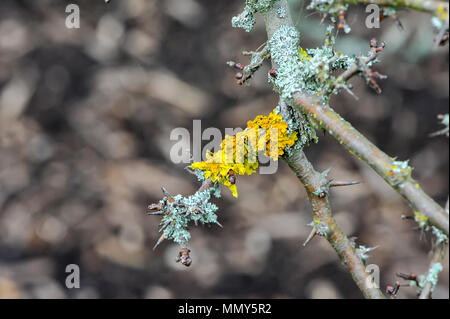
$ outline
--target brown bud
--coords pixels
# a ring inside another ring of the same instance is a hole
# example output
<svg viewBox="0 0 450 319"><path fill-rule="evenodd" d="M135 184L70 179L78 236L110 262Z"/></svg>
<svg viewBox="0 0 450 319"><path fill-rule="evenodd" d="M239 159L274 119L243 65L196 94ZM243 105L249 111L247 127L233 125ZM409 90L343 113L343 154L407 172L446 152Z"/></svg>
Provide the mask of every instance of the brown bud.
<svg viewBox="0 0 450 319"><path fill-rule="evenodd" d="M192 261L192 260L189 255L190 251L188 248L182 248L178 254L178 255L176 258L176 262L182 262L180 263L188 267L191 265Z"/></svg>
<svg viewBox="0 0 450 319"><path fill-rule="evenodd" d="M275 69L271 69L269 72L270 76L272 76L274 78L278 77L277 76L277 70Z"/></svg>

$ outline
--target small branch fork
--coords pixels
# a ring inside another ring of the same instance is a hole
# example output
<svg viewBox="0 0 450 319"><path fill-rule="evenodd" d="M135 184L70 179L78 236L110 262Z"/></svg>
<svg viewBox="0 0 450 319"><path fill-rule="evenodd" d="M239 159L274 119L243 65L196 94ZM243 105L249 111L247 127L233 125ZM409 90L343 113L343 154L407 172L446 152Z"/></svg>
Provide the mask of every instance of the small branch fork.
<svg viewBox="0 0 450 319"><path fill-rule="evenodd" d="M241 85L245 84L262 65L264 61L270 57L270 54L266 45L259 51L244 51L243 54L245 56L251 56L252 58L251 62L245 66L243 64L232 61L227 62L227 65L239 71L235 74L235 78L240 86Z"/></svg>
<svg viewBox="0 0 450 319"><path fill-rule="evenodd" d="M172 206L178 206L182 207L185 205L181 203L176 203L174 198L168 192L164 187L161 187L164 196L161 202L150 204L148 207L148 215L155 215L172 214L169 208L168 203L172 203ZM180 251L176 259L176 261L186 266L191 266L192 260L189 255L190 250L184 246ZM159 238L153 248L154 251L165 239L164 231L172 222L168 222L163 225L158 232L163 232ZM214 184L210 179L206 179L198 190L197 192L202 192L212 187ZM201 208L197 206L193 209L195 213L204 213Z"/></svg>
<svg viewBox="0 0 450 319"><path fill-rule="evenodd" d="M349 68L339 75L335 80L329 89L327 93L330 93L337 89L343 88L349 93L357 99L357 98L351 90L347 82L349 79L358 74L362 76L366 81L367 84L379 94L381 93L381 89L377 83L375 79L385 79L388 77L375 71L373 71L369 64L375 61L378 56L380 52L382 52L385 46L385 42L380 42L373 37L370 42L370 50L368 56L364 57L363 56L359 56L356 62L352 63Z"/></svg>

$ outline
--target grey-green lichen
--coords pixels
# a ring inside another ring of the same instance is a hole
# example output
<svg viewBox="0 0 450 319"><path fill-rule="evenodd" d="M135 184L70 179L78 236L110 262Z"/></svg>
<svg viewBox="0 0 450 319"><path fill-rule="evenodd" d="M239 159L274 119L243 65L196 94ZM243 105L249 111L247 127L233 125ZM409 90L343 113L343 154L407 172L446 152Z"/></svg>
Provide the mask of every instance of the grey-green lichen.
<svg viewBox="0 0 450 319"><path fill-rule="evenodd" d="M388 180L388 182L393 186L395 186L407 180L411 177L412 169L413 168L409 166L409 160L403 161L399 161L394 158L390 168L389 169L387 174Z"/></svg>
<svg viewBox="0 0 450 319"><path fill-rule="evenodd" d="M443 267L441 263L438 262L433 264L431 268L429 270L427 275L422 275L420 276L419 287L422 288L429 282L432 285L430 290L433 292L436 285L437 285L438 277L439 273L443 270Z"/></svg>
<svg viewBox="0 0 450 319"><path fill-rule="evenodd" d="M437 228L435 226L431 226L431 229L432 233L436 236L437 244L441 243L446 242L448 238L446 234L445 234Z"/></svg>
<svg viewBox="0 0 450 319"><path fill-rule="evenodd" d="M246 0L246 4L243 11L239 15L232 18L232 27L238 27L243 28L246 32L250 32L253 28L256 21L254 15L256 12L263 13L267 12L278 0Z"/></svg>
<svg viewBox="0 0 450 319"><path fill-rule="evenodd" d="M334 0L312 0L306 9L314 9L321 13L325 15L329 15L331 18L331 22L335 23L340 14L344 13L348 10L349 4ZM351 30L350 26L344 20L343 28L345 33L349 33Z"/></svg>
<svg viewBox="0 0 450 319"><path fill-rule="evenodd" d="M354 62L354 58L352 58L334 50L334 37L331 35L332 27L327 28L328 37L324 44L321 48L303 50L300 46L300 38L295 28L287 25L282 25L273 35L267 44L273 61L278 65L277 74L275 78L269 78L273 83L276 89L284 100L291 101L294 93L301 92L321 97L325 103L328 99L328 95L323 95L334 82L335 78L330 73L336 69L346 69Z"/></svg>
<svg viewBox="0 0 450 319"><path fill-rule="evenodd" d="M291 107L288 107L287 112L283 114L283 119L288 125L288 133L291 134L294 132L298 132L298 139L293 146L287 145L285 149L285 154L288 156L292 155L293 152L303 149L304 146L308 146L311 142L316 143L318 142L318 138L315 131L312 120L310 116L302 112L298 112L294 111ZM280 114L280 106L275 107L275 113Z"/></svg>
<svg viewBox="0 0 450 319"><path fill-rule="evenodd" d="M215 194L216 198L220 196L220 190L216 189L219 188L214 186L202 192L197 192L189 197L185 197L179 194L175 196L170 200L161 200L160 204L163 208L163 216L161 222L161 227L160 232L164 233L164 239L170 239L183 246L186 246L191 237L189 230L189 225L192 221L196 226L198 223L205 224L214 223L220 226L215 213L218 209L218 207L210 202L211 194Z"/></svg>
<svg viewBox="0 0 450 319"><path fill-rule="evenodd" d="M294 94L299 92L319 97L327 104L330 94L338 92L335 88L336 78L332 75L332 71L338 69L348 69L355 59L334 50L334 38L332 35L332 27L327 28L327 38L321 48L303 50L300 46L300 38L296 29L290 26L282 25L279 29L275 31L267 45L268 51L270 52L272 61L277 65L276 77L269 76L269 81L273 83L275 91L279 93L282 99L292 105ZM299 141L293 146L288 148L286 152L289 155L292 151L303 147L311 142L317 142L313 121L310 116L299 112L292 112L283 118L288 124L290 129L299 131Z"/></svg>

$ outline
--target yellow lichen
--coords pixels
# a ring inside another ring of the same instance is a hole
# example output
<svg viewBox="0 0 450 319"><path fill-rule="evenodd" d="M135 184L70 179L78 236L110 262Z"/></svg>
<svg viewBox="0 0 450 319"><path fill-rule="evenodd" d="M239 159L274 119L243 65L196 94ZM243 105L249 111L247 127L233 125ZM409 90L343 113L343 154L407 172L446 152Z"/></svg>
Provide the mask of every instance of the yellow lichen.
<svg viewBox="0 0 450 319"><path fill-rule="evenodd" d="M284 149L288 146L292 146L297 139L297 132L288 133L288 124L282 120L282 116L273 111L267 116L258 115L253 121L248 121L246 129L238 133L234 136L227 135L221 144L221 149L214 153L210 152L206 153L206 161L193 163L190 167L195 170L200 170L204 172L204 179L211 178L212 181L221 183L229 188L234 196L238 197L236 185L234 181L234 175L250 175L254 173L259 165L256 156L260 151L264 151L265 155L276 161L284 154Z"/></svg>
<svg viewBox="0 0 450 319"><path fill-rule="evenodd" d="M446 9L443 5L439 5L438 9L437 10L437 14L438 18L439 18L444 21L447 19L448 15L448 13Z"/></svg>
<svg viewBox="0 0 450 319"><path fill-rule="evenodd" d="M425 227L427 225L428 221L428 217L417 211L414 212L414 217L415 221L419 224L420 227Z"/></svg>

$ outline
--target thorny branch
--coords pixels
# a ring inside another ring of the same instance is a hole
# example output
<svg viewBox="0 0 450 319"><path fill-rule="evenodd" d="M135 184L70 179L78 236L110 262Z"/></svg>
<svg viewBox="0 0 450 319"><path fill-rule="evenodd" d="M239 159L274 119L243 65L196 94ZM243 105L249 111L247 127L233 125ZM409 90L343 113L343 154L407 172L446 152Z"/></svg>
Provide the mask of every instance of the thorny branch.
<svg viewBox="0 0 450 319"><path fill-rule="evenodd" d="M400 162L388 156L372 143L330 107L314 100L310 97L297 93L295 96L295 107L311 115L318 125L325 129L353 154L373 168L381 177L401 195L407 200L414 210L423 214L428 218L430 224L438 228L448 236L449 232L449 219L443 208L424 192L418 183L411 176L411 168L404 162Z"/></svg>
<svg viewBox="0 0 450 319"><path fill-rule="evenodd" d="M445 257L446 249L448 244L448 240L441 240L437 238L434 243L431 252L431 257L429 269L428 274L432 273L433 269L438 263L441 264ZM434 282L431 280L432 278L425 277L425 283L420 293L419 299L431 299L433 290L437 282L437 278L438 274L434 274L436 281ZM449 198L446 203L445 208L446 213L449 214Z"/></svg>
<svg viewBox="0 0 450 319"><path fill-rule="evenodd" d="M320 235L325 237L334 249L342 262L365 297L371 299L380 299L385 298L379 289L374 287L371 278L366 269L362 257L357 252L355 245L343 232L337 224L332 214L328 198L328 182L325 175L315 171L303 152L300 150L285 159L286 161L304 186L307 192L314 216L313 229L306 243L316 235Z"/></svg>
<svg viewBox="0 0 450 319"><path fill-rule="evenodd" d="M167 190L163 187L161 187L164 196L162 200L157 203L150 204L148 207L148 215L166 215L171 217L164 223L163 222L159 232L162 233L153 248L156 249L167 237L165 230L169 227L173 226L176 224L178 216L173 216L179 213L172 211L180 208L186 216L193 214L206 215L205 211L200 206L201 203L188 206L184 203L179 201L169 194ZM182 248L177 256L176 261L186 266L191 266L192 261L189 255L190 251L186 246L185 238L181 238ZM211 189L215 184L209 179L205 179L202 184L195 194L201 194L206 191ZM222 226L217 221L213 221L220 226ZM193 219L196 224L198 219Z"/></svg>
<svg viewBox="0 0 450 319"><path fill-rule="evenodd" d="M354 243L349 240L336 223L332 215L328 197L328 190L331 185L336 186L343 183L339 183L334 184L326 178L326 174L315 171L312 165L308 160L302 150L296 150L286 156L285 160L304 186L307 192L312 209L314 219L313 224L313 228L304 245L306 245L312 238L318 234L325 237L335 250L344 265L365 297L372 299L380 299L385 298L380 289L373 287L371 278L367 272L362 259L357 253ZM274 32L283 24L292 24L286 0L280 0L278 8L273 8L267 12L265 19L267 34L270 39ZM286 108L290 107L280 98L281 113L286 112ZM287 14L287 18L282 18L277 14L282 6ZM272 61L273 69L279 67ZM356 182L346 184L349 185L356 184Z"/></svg>

